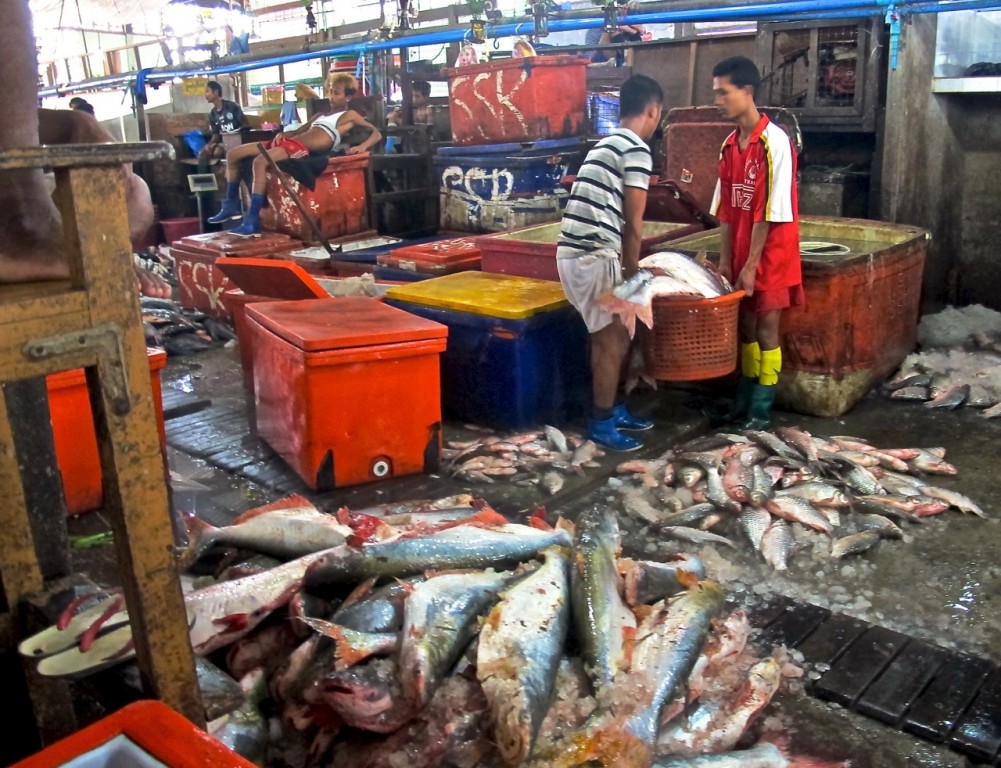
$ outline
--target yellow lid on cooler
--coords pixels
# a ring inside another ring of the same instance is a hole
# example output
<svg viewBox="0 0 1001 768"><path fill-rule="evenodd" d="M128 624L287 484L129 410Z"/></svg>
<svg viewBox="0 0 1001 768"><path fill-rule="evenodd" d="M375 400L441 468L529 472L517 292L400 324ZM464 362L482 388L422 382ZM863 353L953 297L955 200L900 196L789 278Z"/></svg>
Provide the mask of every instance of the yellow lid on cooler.
<svg viewBox="0 0 1001 768"><path fill-rule="evenodd" d="M387 291L385 298L440 309L445 309L498 318L517 320L565 307L569 305L560 283L538 279L472 271L467 271L393 287Z"/></svg>

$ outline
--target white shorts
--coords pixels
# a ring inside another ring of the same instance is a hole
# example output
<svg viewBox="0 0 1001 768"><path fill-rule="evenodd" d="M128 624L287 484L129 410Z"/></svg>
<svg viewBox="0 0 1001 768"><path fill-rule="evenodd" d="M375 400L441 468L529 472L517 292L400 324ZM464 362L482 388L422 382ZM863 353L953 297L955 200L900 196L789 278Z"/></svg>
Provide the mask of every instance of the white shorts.
<svg viewBox="0 0 1001 768"><path fill-rule="evenodd" d="M597 305L597 299L610 291L622 281L621 263L617 252L610 249L604 249L581 255L576 250L560 247L557 252L557 265L561 283L567 298L582 316L589 333L596 333L614 322L614 315Z"/></svg>

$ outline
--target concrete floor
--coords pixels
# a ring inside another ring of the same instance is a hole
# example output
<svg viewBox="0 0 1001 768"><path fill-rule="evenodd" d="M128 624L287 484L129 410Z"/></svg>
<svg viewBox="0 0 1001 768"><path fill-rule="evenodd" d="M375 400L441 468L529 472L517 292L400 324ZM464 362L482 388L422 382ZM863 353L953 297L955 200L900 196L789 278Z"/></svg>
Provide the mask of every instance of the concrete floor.
<svg viewBox="0 0 1001 768"><path fill-rule="evenodd" d="M960 491L976 500L991 518L984 520L950 510L922 526L910 526L905 541L887 541L860 557L835 563L802 553L791 559L788 572L776 574L745 547L720 552L688 544L686 549L704 556L710 576L720 578L737 602L753 607L777 593L816 603L940 645L1001 661L1001 612L995 607L1001 595L1001 568L996 553L1001 552L1001 492L997 483L1001 421L984 420L969 410L955 412L931 411L918 405L891 401L871 395L840 419L822 419L778 412L776 424L799 426L818 436L855 435L882 447L946 447L946 459L959 468L958 478L943 478L940 484ZM972 764L954 752L901 733L859 715L800 694L781 697L768 713L792 735L794 746L823 758L852 759L852 766L959 766ZM203 491L174 491L176 505L194 513L225 498L235 514L284 494L237 477L177 450L169 450L171 469L209 488ZM170 360L162 378L164 387L200 394L237 407L244 403L236 350L215 349L200 355ZM707 430L697 407L708 390L665 388L641 395L639 409L658 420L647 455L657 455L677 441ZM564 492L550 511L571 511L600 498L618 499L606 482L619 458L608 456L583 484ZM409 497L407 484L394 481L360 491L387 501ZM650 545L649 535L634 528L626 535L625 549L641 552ZM344 491L325 495L318 503L327 508L357 498ZM100 512L74 523L81 530L92 531L101 527ZM496 486L476 486L473 490L493 502ZM506 497L496 506L507 513L518 500ZM82 553L93 569L101 569L98 556ZM861 595L870 605L856 602Z"/></svg>

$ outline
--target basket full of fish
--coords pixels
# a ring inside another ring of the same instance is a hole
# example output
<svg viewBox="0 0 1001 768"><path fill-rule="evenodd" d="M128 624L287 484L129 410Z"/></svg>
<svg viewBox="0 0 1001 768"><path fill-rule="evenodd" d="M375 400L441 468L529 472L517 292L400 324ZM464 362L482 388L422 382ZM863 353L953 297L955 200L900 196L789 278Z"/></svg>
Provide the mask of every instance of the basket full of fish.
<svg viewBox="0 0 1001 768"><path fill-rule="evenodd" d="M211 721L209 731L257 765L431 768L435 766L574 766L592 764L621 768L682 765L694 755L730 752L769 767L791 764L776 745L758 740L753 723L782 684L803 674L780 649L766 654L747 645L749 622L694 556L679 556L660 563L623 559L615 513L601 506L585 511L575 523L515 525L472 497L389 505L370 510L325 512L296 496L244 514L224 529L193 521L181 564L208 572L185 596L194 654L224 669L244 694L231 711ZM21 642L20 653L37 661L41 675L75 677L129 661L135 655L122 595L107 594L72 604L59 623ZM220 551L243 553L239 559L218 556Z"/></svg>
<svg viewBox="0 0 1001 768"><path fill-rule="evenodd" d="M644 338L648 372L654 379L664 381L691 381L715 378L732 373L736 369L738 344L737 330L739 303L744 295L744 291L735 291L726 279L715 271L702 254L694 259L678 252L664 251L651 254L639 261L640 271L600 300L610 312L620 317L633 336L636 318L651 330Z"/></svg>

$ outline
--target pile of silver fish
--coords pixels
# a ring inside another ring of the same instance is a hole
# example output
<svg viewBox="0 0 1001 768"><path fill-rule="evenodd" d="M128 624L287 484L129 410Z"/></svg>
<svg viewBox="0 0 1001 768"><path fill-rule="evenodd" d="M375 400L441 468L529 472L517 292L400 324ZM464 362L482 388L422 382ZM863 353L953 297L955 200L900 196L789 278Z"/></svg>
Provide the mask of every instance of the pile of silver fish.
<svg viewBox="0 0 1001 768"><path fill-rule="evenodd" d="M722 586L708 579L698 558L681 555L660 563L621 559L617 516L600 506L584 512L576 523L514 525L478 500L466 496L328 514L295 496L240 516L224 529L194 521L181 562L204 568L221 546L243 552L241 558L216 560L210 579L186 593L194 652L224 668L241 687L242 704L209 724L216 738L259 765L380 767L609 766L624 768L679 765L696 755L731 753L785 679L803 674L779 650L761 659L746 644L750 628L743 611L727 606ZM72 605L58 625L27 639L20 648L47 675L81 675L131 658L131 637L120 596ZM779 768L790 760L773 744L764 742L722 758Z"/></svg>
<svg viewBox="0 0 1001 768"><path fill-rule="evenodd" d="M944 448L879 448L857 437L841 436L821 439L793 426L773 431L747 431L740 434L720 433L699 438L650 461L632 460L618 465L618 472L633 478L619 487L623 512L657 535L695 544L735 547L746 540L774 570L785 570L797 548L798 532L805 528L830 537L830 556L835 559L863 553L884 541L904 538L903 526L922 524L923 518L953 509L986 517L978 505L962 494L939 484L941 477L957 475L956 468L944 460Z"/></svg>
<svg viewBox="0 0 1001 768"><path fill-rule="evenodd" d="M542 488L550 497L563 489L567 475L584 475L584 469L601 467L596 460L606 455L596 444L575 434L563 432L553 426L545 426L542 431L530 431L508 435L488 434L470 441L449 441L441 454L446 462L442 472L468 482L493 484L499 480L521 486Z"/></svg>
<svg viewBox="0 0 1001 768"><path fill-rule="evenodd" d="M728 281L706 264L704 253L700 259L693 259L683 254L670 251L652 253L640 260L637 273L598 299L598 303L611 313L619 317L633 337L637 319L649 328L653 326L652 305L654 297L669 296L704 298L717 298L734 290Z"/></svg>
<svg viewBox="0 0 1001 768"><path fill-rule="evenodd" d="M991 418L1001 415L1001 343L982 333L975 333L970 340L972 345L943 349L932 349L913 354L907 357L896 374L882 386L884 395L896 400L922 402L926 408L956 409L963 406L979 410L982 417Z"/></svg>

